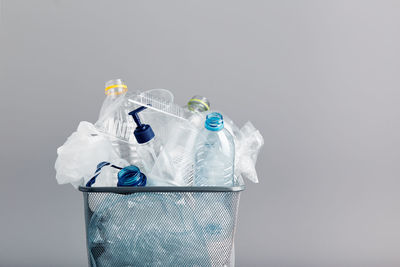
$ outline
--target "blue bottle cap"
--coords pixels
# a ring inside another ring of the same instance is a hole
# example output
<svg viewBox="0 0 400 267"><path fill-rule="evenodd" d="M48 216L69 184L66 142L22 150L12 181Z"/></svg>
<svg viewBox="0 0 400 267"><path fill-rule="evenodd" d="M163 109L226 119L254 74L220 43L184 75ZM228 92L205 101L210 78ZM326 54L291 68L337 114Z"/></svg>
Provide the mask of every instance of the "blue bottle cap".
<svg viewBox="0 0 400 267"><path fill-rule="evenodd" d="M207 115L205 123L205 128L211 131L218 131L224 128L223 118L222 114L215 112L214 112Z"/></svg>
<svg viewBox="0 0 400 267"><path fill-rule="evenodd" d="M120 171L118 173L118 186L145 186L146 184L147 179L146 177L140 170L137 166L132 165L124 168Z"/></svg>

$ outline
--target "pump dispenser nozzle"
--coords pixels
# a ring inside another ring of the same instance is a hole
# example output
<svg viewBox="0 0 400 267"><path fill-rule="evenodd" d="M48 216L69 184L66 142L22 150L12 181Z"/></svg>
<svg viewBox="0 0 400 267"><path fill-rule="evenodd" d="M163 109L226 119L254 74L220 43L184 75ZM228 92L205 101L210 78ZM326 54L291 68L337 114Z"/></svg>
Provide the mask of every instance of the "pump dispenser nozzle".
<svg viewBox="0 0 400 267"><path fill-rule="evenodd" d="M146 109L148 107L142 106L128 113L133 117L133 119L137 126L135 130L134 129L134 134L136 139L139 144L147 143L155 137L155 135L150 125L141 123L138 113Z"/></svg>

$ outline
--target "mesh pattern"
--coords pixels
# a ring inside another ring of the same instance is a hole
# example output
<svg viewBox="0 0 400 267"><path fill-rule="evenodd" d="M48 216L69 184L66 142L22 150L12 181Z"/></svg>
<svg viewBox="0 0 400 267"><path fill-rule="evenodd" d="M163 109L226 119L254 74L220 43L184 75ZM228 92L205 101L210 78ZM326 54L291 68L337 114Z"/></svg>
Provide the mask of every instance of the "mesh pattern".
<svg viewBox="0 0 400 267"><path fill-rule="evenodd" d="M240 192L139 192L127 194L84 192L87 245L90 266L100 267L105 266L229 266L235 229Z"/></svg>

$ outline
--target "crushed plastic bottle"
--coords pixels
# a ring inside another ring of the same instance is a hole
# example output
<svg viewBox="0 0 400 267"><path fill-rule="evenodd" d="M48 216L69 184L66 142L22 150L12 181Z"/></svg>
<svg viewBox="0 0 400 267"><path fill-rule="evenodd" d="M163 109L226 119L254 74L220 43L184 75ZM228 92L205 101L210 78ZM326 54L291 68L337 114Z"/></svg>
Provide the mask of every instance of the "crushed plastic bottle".
<svg viewBox="0 0 400 267"><path fill-rule="evenodd" d="M215 112L208 115L205 122L205 127L198 136L195 147L195 169L194 186L234 186L234 165L235 149L232 135L224 127L223 118L221 114Z"/></svg>
<svg viewBox="0 0 400 267"><path fill-rule="evenodd" d="M131 108L131 105L128 101L126 95L128 88L124 81L120 79L106 81L105 90L106 98L103 103L99 116L99 118L95 125L98 129L108 136L114 148L120 156L122 158L126 160L131 164L135 165L138 164L137 158L137 145L136 141L131 134L135 126L132 120L128 114Z"/></svg>

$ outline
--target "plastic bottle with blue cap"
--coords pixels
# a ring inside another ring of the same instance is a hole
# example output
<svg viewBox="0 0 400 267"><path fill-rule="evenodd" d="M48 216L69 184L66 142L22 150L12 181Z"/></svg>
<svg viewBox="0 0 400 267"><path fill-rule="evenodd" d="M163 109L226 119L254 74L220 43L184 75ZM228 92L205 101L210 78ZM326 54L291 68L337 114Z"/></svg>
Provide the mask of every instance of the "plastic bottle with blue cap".
<svg viewBox="0 0 400 267"><path fill-rule="evenodd" d="M223 117L220 113L214 112L207 115L203 129L197 137L195 148L195 167L194 186L234 186L234 172L235 150L234 141L232 135L224 127Z"/></svg>
<svg viewBox="0 0 400 267"><path fill-rule="evenodd" d="M117 186L121 186L125 187L130 186L130 187L135 186L139 187L141 186L145 186L146 184L147 178L140 170L137 166L131 165L121 169L118 173L118 181Z"/></svg>
<svg viewBox="0 0 400 267"><path fill-rule="evenodd" d="M140 170L137 166L131 165L124 167L117 166L122 163L122 166L129 164L121 159L117 165L104 161L99 163L93 176L86 184L86 187L111 187L116 185L119 186L146 186L147 177Z"/></svg>
<svg viewBox="0 0 400 267"><path fill-rule="evenodd" d="M143 170L146 175L150 173L159 154L161 149L161 146L156 137L150 125L141 122L138 114L146 109L146 107L142 106L128 113L132 116L137 126L134 131L134 135L138 143L137 152L142 164Z"/></svg>

